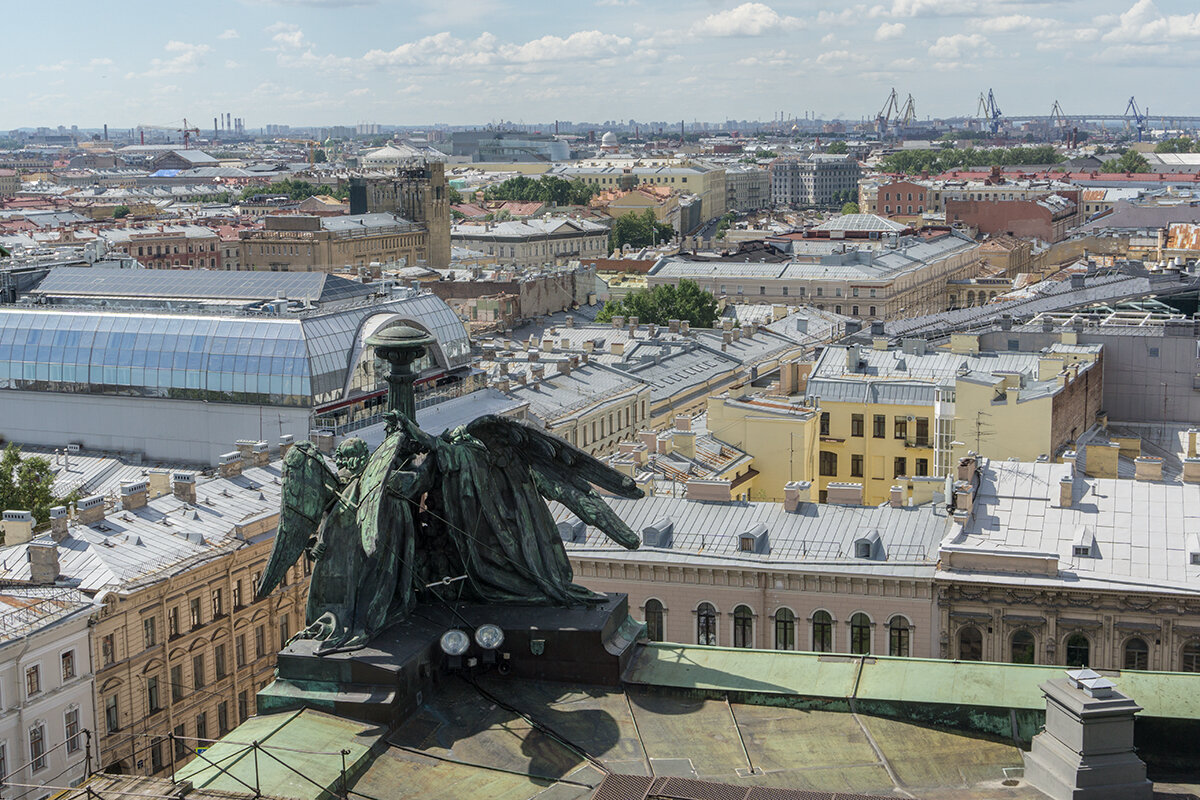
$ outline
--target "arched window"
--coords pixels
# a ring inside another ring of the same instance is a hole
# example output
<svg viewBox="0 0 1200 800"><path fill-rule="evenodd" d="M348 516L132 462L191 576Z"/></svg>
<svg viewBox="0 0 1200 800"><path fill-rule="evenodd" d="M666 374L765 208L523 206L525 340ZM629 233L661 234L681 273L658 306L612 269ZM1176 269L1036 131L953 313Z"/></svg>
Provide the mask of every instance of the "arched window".
<svg viewBox="0 0 1200 800"><path fill-rule="evenodd" d="M871 623L866 614L860 612L853 615L850 621L850 646L852 654L869 654L871 650Z"/></svg>
<svg viewBox="0 0 1200 800"><path fill-rule="evenodd" d="M974 304L975 295L974 291L968 291L966 295L966 307L972 307Z"/></svg>
<svg viewBox="0 0 1200 800"><path fill-rule="evenodd" d="M697 643L701 645L717 645L717 616L715 608L712 604L705 602L699 605L697 609Z"/></svg>
<svg viewBox="0 0 1200 800"><path fill-rule="evenodd" d="M831 615L826 611L821 610L814 613L812 619L812 650L816 652L832 652L833 636L833 621Z"/></svg>
<svg viewBox="0 0 1200 800"><path fill-rule="evenodd" d="M734 608L733 617L734 630L733 635L733 645L737 647L750 648L754 647L753 630L753 614L750 608L744 605L740 605Z"/></svg>
<svg viewBox="0 0 1200 800"><path fill-rule="evenodd" d="M795 615L790 609L781 608L776 611L775 618L775 650L795 650Z"/></svg>
<svg viewBox="0 0 1200 800"><path fill-rule="evenodd" d="M663 604L658 599L650 599L646 601L644 612L647 629L647 635L650 641L664 641L664 611Z"/></svg>
<svg viewBox="0 0 1200 800"><path fill-rule="evenodd" d="M1181 671L1186 672L1200 672L1200 641L1193 640L1185 644L1181 653Z"/></svg>
<svg viewBox="0 0 1200 800"><path fill-rule="evenodd" d="M1030 631L1023 629L1015 632L1011 640L1011 662L1018 664L1035 664L1035 640L1033 635Z"/></svg>
<svg viewBox="0 0 1200 800"><path fill-rule="evenodd" d="M971 626L966 626L959 633L959 660L970 661L982 661L982 635L978 628Z"/></svg>
<svg viewBox="0 0 1200 800"><path fill-rule="evenodd" d="M1090 641L1084 634L1074 633L1069 636L1066 641L1066 665L1072 667L1085 667L1089 665L1090 659Z"/></svg>
<svg viewBox="0 0 1200 800"><path fill-rule="evenodd" d="M910 656L910 646L911 626L905 617L897 615L889 623L889 656L906 657Z"/></svg>
<svg viewBox="0 0 1200 800"><path fill-rule="evenodd" d="M1124 650L1123 669L1130 670L1148 670L1148 663L1149 649L1147 643L1141 637L1134 637L1126 642Z"/></svg>

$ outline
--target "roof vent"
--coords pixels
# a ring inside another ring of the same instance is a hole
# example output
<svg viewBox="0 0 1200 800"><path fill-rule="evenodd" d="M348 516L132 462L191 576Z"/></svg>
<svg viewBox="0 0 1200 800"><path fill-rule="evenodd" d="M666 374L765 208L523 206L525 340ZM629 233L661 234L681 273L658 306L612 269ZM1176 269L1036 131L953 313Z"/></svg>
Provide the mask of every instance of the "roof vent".
<svg viewBox="0 0 1200 800"><path fill-rule="evenodd" d="M673 521L669 518L664 518L644 528L642 532L644 546L664 548L670 548L673 544Z"/></svg>
<svg viewBox="0 0 1200 800"><path fill-rule="evenodd" d="M1091 526L1081 525L1076 528L1073 539L1072 552L1073 556L1079 558L1094 558L1098 557L1093 530Z"/></svg>
<svg viewBox="0 0 1200 800"><path fill-rule="evenodd" d="M858 559L871 560L880 560L883 556L883 550L881 538L878 530L873 529L854 540L854 557Z"/></svg>

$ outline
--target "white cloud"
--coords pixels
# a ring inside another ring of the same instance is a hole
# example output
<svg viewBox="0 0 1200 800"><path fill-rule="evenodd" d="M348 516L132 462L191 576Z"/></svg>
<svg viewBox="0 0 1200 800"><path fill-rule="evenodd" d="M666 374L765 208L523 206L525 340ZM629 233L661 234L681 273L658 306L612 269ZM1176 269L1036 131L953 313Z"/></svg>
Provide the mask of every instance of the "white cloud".
<svg viewBox="0 0 1200 800"><path fill-rule="evenodd" d="M1200 39L1200 11L1189 14L1164 15L1152 0L1138 0L1127 11L1121 14L1113 29L1103 35L1103 41L1157 43Z"/></svg>
<svg viewBox="0 0 1200 800"><path fill-rule="evenodd" d="M630 38L593 30L576 32L564 37L548 35L523 43L502 43L492 34L485 32L473 41L465 41L443 32L401 45L389 51L371 50L364 55L363 60L367 65L381 67L414 66L422 65L445 66L517 65L570 60L595 60L619 56L628 53L634 45Z"/></svg>
<svg viewBox="0 0 1200 800"><path fill-rule="evenodd" d="M89 66L94 68L99 67L112 66L114 63L112 59L108 58L94 58L89 61Z"/></svg>
<svg viewBox="0 0 1200 800"><path fill-rule="evenodd" d="M1028 15L1016 14L1011 14L982 19L974 25L979 29L993 33L1005 33L1019 30L1044 29L1065 25L1059 21L1043 18L1036 18Z"/></svg>
<svg viewBox="0 0 1200 800"><path fill-rule="evenodd" d="M265 29L267 33L272 34L272 40L279 48L290 48L297 49L306 45L303 32L296 24L277 22Z"/></svg>
<svg viewBox="0 0 1200 800"><path fill-rule="evenodd" d="M792 30L803 27L803 21L795 17L780 15L772 8L762 3L749 2L730 9L711 14L692 25L690 31L693 35L721 37L746 36L757 36L782 30Z"/></svg>
<svg viewBox="0 0 1200 800"><path fill-rule="evenodd" d="M221 40L231 40L241 38L237 30L230 28L219 34L217 38Z"/></svg>
<svg viewBox="0 0 1200 800"><path fill-rule="evenodd" d="M905 32L907 26L903 23L885 23L880 24L873 37L875 41L885 41L895 39L901 37Z"/></svg>
<svg viewBox="0 0 1200 800"><path fill-rule="evenodd" d="M175 74L195 72L203 63L203 56L212 50L209 45L188 43L176 40L170 40L163 49L172 56L164 59L155 58L150 61L150 69L146 72L151 75L158 74ZM125 77L132 77L136 73L129 73Z"/></svg>
<svg viewBox="0 0 1200 800"><path fill-rule="evenodd" d="M240 66L238 62L231 59L227 59L224 63L224 67L227 69L236 69Z"/></svg>
<svg viewBox="0 0 1200 800"><path fill-rule="evenodd" d="M965 56L990 55L993 51L986 37L980 34L959 34L939 37L933 45L929 47L928 54L933 57L945 60L956 60Z"/></svg>

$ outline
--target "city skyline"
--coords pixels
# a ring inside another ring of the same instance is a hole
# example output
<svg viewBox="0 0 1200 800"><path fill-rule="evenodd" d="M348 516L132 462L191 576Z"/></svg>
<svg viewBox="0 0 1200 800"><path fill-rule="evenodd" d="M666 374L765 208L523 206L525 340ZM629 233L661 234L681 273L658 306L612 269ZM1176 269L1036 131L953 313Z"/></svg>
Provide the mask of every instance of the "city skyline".
<svg viewBox="0 0 1200 800"><path fill-rule="evenodd" d="M1099 2L898 0L847 5L833 12L811 2L707 2L680 9L655 0L602 0L577 7L471 0L445 15L433 0L225 0L198 20L193 10L138 2L121 18L89 3L74 10L76 24L57 33L53 49L39 36L14 40L3 92L11 127L72 125L90 128L172 124L185 116L204 131L217 113L232 112L254 130L268 124L323 125L368 121L389 125L464 124L603 119L768 120L778 114L854 120L874 117L892 87L916 99L918 117L970 116L980 92L991 88L1006 113L1047 114L1056 98L1068 113L1121 113L1131 94L1154 115L1200 113L1200 105L1173 89L1200 59L1193 45L1200 37L1200 15L1180 0L1103 0ZM98 44L94 34L120 22L133 48Z"/></svg>

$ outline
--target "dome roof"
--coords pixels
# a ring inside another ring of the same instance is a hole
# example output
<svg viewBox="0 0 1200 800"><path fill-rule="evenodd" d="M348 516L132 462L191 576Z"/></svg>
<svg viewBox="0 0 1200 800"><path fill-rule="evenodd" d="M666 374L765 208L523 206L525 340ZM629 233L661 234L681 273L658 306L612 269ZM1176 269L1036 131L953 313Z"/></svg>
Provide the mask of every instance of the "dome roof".
<svg viewBox="0 0 1200 800"><path fill-rule="evenodd" d="M615 145L618 143L616 135L611 131L604 133L600 142L604 145Z"/></svg>

